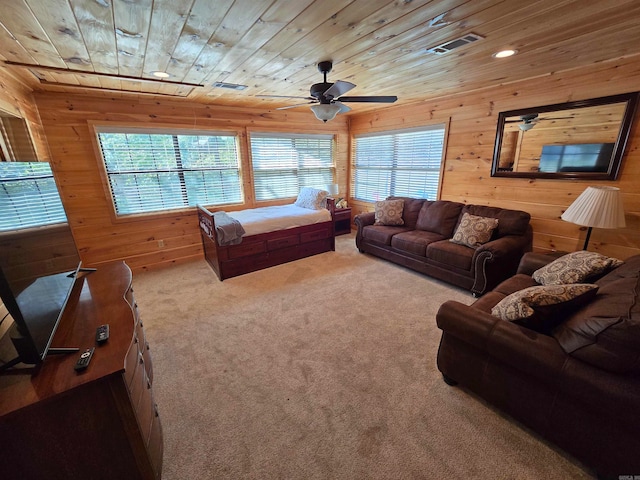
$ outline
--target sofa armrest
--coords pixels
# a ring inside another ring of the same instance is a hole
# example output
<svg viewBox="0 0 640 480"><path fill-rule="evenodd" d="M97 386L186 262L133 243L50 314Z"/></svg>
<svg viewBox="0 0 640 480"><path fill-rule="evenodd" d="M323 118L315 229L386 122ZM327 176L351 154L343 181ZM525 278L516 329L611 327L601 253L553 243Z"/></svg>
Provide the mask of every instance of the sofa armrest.
<svg viewBox="0 0 640 480"><path fill-rule="evenodd" d="M354 223L357 227L356 236L356 246L361 253L364 251L362 247L363 235L363 231L364 227L369 225L373 225L375 221L375 212L364 212L355 216Z"/></svg>
<svg viewBox="0 0 640 480"><path fill-rule="evenodd" d="M526 328L507 321L502 320L488 313L455 301L447 301L440 307L436 317L436 323L445 335L451 335L481 351L485 351L488 355L531 375L548 384L556 381L568 357L553 337L540 334Z"/></svg>
<svg viewBox="0 0 640 480"><path fill-rule="evenodd" d="M550 263L554 260L565 254L565 252L545 253L527 252L522 258L518 267L517 273L531 276L535 271Z"/></svg>
<svg viewBox="0 0 640 480"><path fill-rule="evenodd" d="M480 295L494 287L502 281L516 273L521 258L525 252L531 251L533 234L531 226L528 226L526 233L522 235L508 235L486 243L476 249L473 260L474 276L475 280L471 290L474 295Z"/></svg>
<svg viewBox="0 0 640 480"><path fill-rule="evenodd" d="M354 217L354 222L358 228L363 227L369 225L373 225L375 220L375 212L364 212L359 214Z"/></svg>

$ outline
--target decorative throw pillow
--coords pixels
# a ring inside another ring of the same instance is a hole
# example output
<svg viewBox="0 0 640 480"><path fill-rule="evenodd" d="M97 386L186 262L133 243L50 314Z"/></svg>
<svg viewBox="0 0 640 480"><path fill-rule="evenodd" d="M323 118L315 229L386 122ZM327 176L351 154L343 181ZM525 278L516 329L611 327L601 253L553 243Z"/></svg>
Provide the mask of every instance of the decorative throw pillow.
<svg viewBox="0 0 640 480"><path fill-rule="evenodd" d="M396 200L375 201L375 220L374 225L382 225L395 226L404 225L404 221L402 216L404 205L404 200L400 199L394 199Z"/></svg>
<svg viewBox="0 0 640 480"><path fill-rule="evenodd" d="M563 321L569 311L574 310L590 301L597 294L598 286L594 284L572 284L566 285L532 286L516 292L506 297L493 307L491 311L493 316L525 326L538 332L548 334L550 330Z"/></svg>
<svg viewBox="0 0 640 480"><path fill-rule="evenodd" d="M455 243L472 247L476 247L489 241L495 229L498 225L498 220L494 218L477 216L466 213L464 213L453 237L449 240Z"/></svg>
<svg viewBox="0 0 640 480"><path fill-rule="evenodd" d="M298 196L294 204L299 207L315 210L319 210L324 208L325 203L328 192L326 191L308 187L301 188Z"/></svg>
<svg viewBox="0 0 640 480"><path fill-rule="evenodd" d="M557 285L584 282L587 278L604 273L608 270L622 265L623 261L613 258L607 257L598 253L585 251L580 251L566 254L534 272L532 276L535 281L543 285Z"/></svg>

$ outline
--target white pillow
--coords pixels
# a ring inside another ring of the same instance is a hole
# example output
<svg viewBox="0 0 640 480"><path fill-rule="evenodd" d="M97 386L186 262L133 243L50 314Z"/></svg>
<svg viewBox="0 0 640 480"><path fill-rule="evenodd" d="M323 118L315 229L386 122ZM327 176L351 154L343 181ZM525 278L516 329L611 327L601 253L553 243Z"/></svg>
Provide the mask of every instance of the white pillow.
<svg viewBox="0 0 640 480"><path fill-rule="evenodd" d="M315 210L319 210L325 208L327 193L329 192L309 187L302 187L294 204L299 207Z"/></svg>

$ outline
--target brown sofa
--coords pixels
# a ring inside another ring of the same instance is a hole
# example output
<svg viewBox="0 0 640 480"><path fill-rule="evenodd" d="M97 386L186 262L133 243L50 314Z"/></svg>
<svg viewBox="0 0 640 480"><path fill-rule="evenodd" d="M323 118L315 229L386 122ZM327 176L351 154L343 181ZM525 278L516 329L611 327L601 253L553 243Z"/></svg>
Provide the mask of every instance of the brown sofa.
<svg viewBox="0 0 640 480"><path fill-rule="evenodd" d="M555 320L561 323L544 334L491 315L491 308L509 294L537 284L530 275L554 257L528 252L523 258L517 274L499 285L470 306L452 301L444 303L437 314L436 320L442 336L437 358L438 366L448 384L458 383L479 395L562 448L596 471L600 478L617 478L621 475L640 475L640 301L640 255L629 258L625 263L598 279L587 281L599 285L598 293L582 305L574 305Z"/></svg>
<svg viewBox="0 0 640 480"><path fill-rule="evenodd" d="M432 201L403 197L389 197L388 199L404 199L403 216L404 224L400 226L374 225L375 213L369 212L357 215L354 220L357 227L356 246L361 253L366 252L471 291L475 295L480 295L514 273L524 252L531 251L532 241L532 232L529 213L521 211L447 201ZM464 213L484 217L498 218L498 225L489 242L474 248L450 242Z"/></svg>

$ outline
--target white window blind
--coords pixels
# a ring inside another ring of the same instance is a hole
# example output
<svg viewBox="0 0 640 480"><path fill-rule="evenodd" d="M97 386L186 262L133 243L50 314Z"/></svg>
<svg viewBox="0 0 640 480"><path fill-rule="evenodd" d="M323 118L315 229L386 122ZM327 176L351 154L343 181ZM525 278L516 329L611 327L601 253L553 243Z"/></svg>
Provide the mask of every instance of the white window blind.
<svg viewBox="0 0 640 480"><path fill-rule="evenodd" d="M66 216L50 166L47 162L0 162L0 231L6 231L67 222Z"/></svg>
<svg viewBox="0 0 640 480"><path fill-rule="evenodd" d="M235 135L162 133L127 129L121 131L101 130L97 133L116 211L120 215L161 211L198 205L216 205L242 202L239 160Z"/></svg>
<svg viewBox="0 0 640 480"><path fill-rule="evenodd" d="M333 155L333 137L329 135L303 134L294 134L252 133L250 143L254 180L254 192L257 201L294 197L297 196L301 187L324 188L333 182L335 167Z"/></svg>
<svg viewBox="0 0 640 480"><path fill-rule="evenodd" d="M390 195L432 199L437 199L444 143L445 127L442 125L416 130L395 131L355 136L355 145L353 185L354 199L371 202L383 200Z"/></svg>

